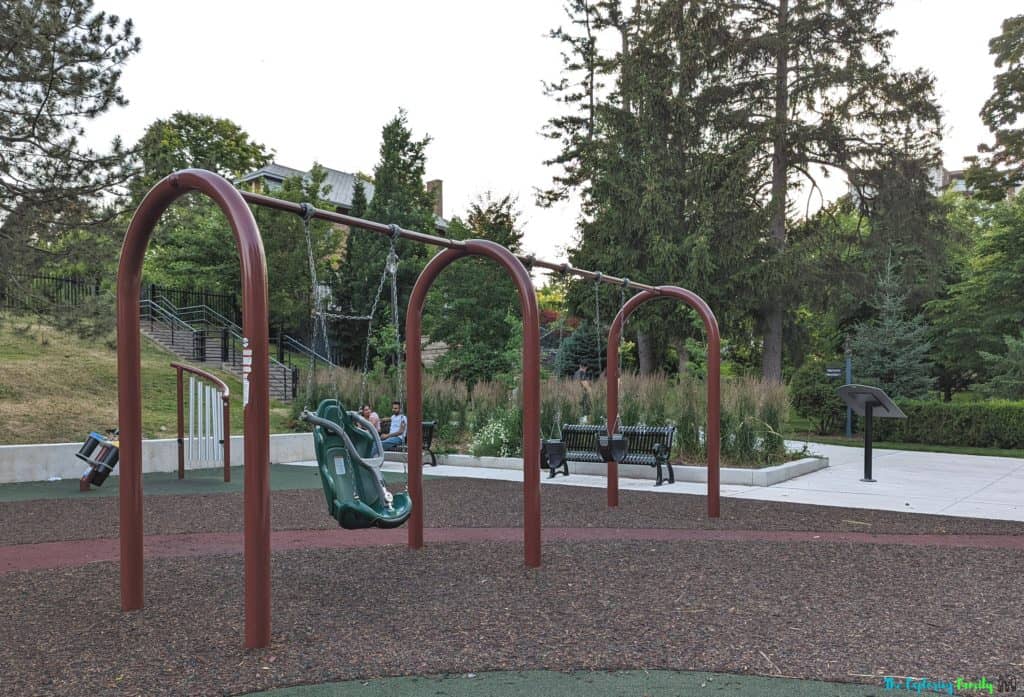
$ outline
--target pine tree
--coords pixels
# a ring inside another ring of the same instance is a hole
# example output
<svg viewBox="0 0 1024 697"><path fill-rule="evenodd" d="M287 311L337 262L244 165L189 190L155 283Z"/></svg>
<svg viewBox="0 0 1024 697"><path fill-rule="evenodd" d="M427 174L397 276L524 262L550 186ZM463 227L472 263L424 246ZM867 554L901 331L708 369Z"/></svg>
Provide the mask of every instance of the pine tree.
<svg viewBox="0 0 1024 697"><path fill-rule="evenodd" d="M878 313L877 319L855 325L850 347L853 355L854 373L858 382L879 387L894 399L914 399L924 397L934 386L930 375L931 367L928 356L930 350L929 329L921 315L907 317L906 295L893 263L888 263L879 281L879 294L876 306Z"/></svg>
<svg viewBox="0 0 1024 697"><path fill-rule="evenodd" d="M102 195L117 193L133 172L127 152L116 138L107 153L99 153L80 144L86 122L126 102L119 85L123 64L141 48L131 20L93 11L92 0L9 0L0 4L0 43L5 57L0 75L0 247L0 274L33 267L43 255L34 251L58 240L65 231L104 219L104 215L118 209L99 206ZM9 224L12 216L18 219L16 224Z"/></svg>
<svg viewBox="0 0 1024 697"><path fill-rule="evenodd" d="M716 80L722 80L718 46L726 17L718 5L691 3L638 3L626 12L618 2L576 3L569 7L577 35L561 29L551 34L566 45L565 76L548 91L574 111L548 121L548 135L561 141L562 151L548 163L562 167L544 201L564 197L570 188L579 191L583 205L579 242L569 252L574 265L598 269L646 283L670 283L698 289L713 307L732 306L719 318L735 326L749 312L738 299L757 296L750 284L761 229L760 214L751 204L750 151L718 136L730 114ZM645 307L632 317L626 331L636 334L640 371L651 372L660 364L668 346L685 347L687 339L703 334L689 322L693 312L680 306ZM590 282L572 283L569 298L574 313L591 319L597 312ZM594 35L603 32L616 36L618 51L604 56L595 49ZM607 323L620 299L615 290L599 292Z"/></svg>
<svg viewBox="0 0 1024 697"><path fill-rule="evenodd" d="M406 111L402 110L383 127L380 159L373 173L374 192L364 216L371 220L431 234L435 233L434 196L425 187L424 180L427 146L430 141L429 135L416 141L408 125ZM345 256L334 290L335 304L344 314L362 315L370 311L387 258L390 240L376 233L355 229L347 236ZM430 252L424 245L399 239L395 246L400 259L397 275L400 331L404 331L404 317L412 287ZM347 322L334 328L340 341L339 349L342 360L351 365L362 365L364 342L370 340L366 333L368 323ZM389 302L385 296L378 305L373 324L393 323Z"/></svg>
<svg viewBox="0 0 1024 697"><path fill-rule="evenodd" d="M738 106L733 124L740 137L761 153L752 163L761 187L768 192L770 258L760 285L764 291L761 313L764 330L762 370L765 379L781 380L783 327L790 305L786 250L790 225L791 190L799 180L817 188L813 168L826 167L842 169L864 194L866 174L878 169L878 163L898 142L904 151L927 163L937 162L940 116L933 94L933 79L923 71L901 72L893 68L888 53L893 32L879 28L879 14L892 3L888 0L739 0L731 4L730 33L724 49L730 65L728 82L723 85Z"/></svg>
<svg viewBox="0 0 1024 697"><path fill-rule="evenodd" d="M992 397L1005 399L1018 400L1024 399L1024 333L1016 337L1010 336L1003 337L1006 350L1004 354L995 354L983 351L979 352L986 365L988 380L982 387L982 392Z"/></svg>

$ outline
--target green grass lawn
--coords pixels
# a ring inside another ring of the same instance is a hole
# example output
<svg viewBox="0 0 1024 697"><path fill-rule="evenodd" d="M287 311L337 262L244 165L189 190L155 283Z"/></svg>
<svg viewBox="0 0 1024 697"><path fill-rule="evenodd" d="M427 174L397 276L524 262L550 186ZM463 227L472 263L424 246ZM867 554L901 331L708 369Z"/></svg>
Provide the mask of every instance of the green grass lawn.
<svg viewBox="0 0 1024 697"><path fill-rule="evenodd" d="M88 340L28 318L0 314L0 444L80 442L90 431L112 429L117 423L117 383L116 350L112 337ZM141 352L141 377L143 393L143 438L176 437L176 372L169 364L178 358L144 337ZM232 432L239 435L243 429L240 381L232 375L203 365L205 369L221 377L230 387ZM287 404L271 401L271 432L288 432L289 408Z"/></svg>
<svg viewBox="0 0 1024 697"><path fill-rule="evenodd" d="M891 442L874 440L873 447L877 448L974 455L1024 458L1024 450L974 447L961 447L949 445L936 445L920 443ZM785 433L785 438L792 440L817 442L826 444L859 447L863 446L863 434L855 433L851 439L841 434L820 435L816 433L810 421L792 414Z"/></svg>

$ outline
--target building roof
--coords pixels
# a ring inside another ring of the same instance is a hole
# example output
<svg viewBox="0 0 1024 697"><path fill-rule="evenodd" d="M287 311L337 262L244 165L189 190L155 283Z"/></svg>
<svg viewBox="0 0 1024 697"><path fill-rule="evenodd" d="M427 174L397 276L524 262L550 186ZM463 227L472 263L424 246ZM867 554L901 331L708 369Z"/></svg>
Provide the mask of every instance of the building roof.
<svg viewBox="0 0 1024 697"><path fill-rule="evenodd" d="M356 175L324 167L326 174L324 184L328 189L324 196L325 200L336 206L347 210L351 207ZM236 183L243 183L259 179L275 184L279 184L288 178L300 176L307 181L310 177L309 172L288 167L275 163L271 163L238 179ZM375 188L372 183L363 181L368 202L372 197Z"/></svg>
<svg viewBox="0 0 1024 697"><path fill-rule="evenodd" d="M326 173L323 185L328 187L323 199L346 212L351 208L356 178L355 174L323 167ZM240 184L261 179L268 183L268 187L271 191L279 186L285 179L300 176L305 180L310 179L310 173L275 163L271 163L239 178L235 183ZM373 183L363 180L367 202L372 199L375 188ZM447 231L448 223L443 217L435 215L435 225L438 230Z"/></svg>

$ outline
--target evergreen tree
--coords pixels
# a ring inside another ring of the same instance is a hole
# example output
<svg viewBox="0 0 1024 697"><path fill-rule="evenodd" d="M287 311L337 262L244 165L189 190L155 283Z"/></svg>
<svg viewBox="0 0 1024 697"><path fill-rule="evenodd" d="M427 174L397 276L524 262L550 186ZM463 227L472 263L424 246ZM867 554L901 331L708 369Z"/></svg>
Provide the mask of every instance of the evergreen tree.
<svg viewBox="0 0 1024 697"><path fill-rule="evenodd" d="M310 276L309 255L301 218L256 206L254 212L260 229L267 261L269 306L272 331L280 330L311 339L313 334L311 323L314 294L324 291L313 288ZM310 235L318 282L327 286L332 264L337 264L342 243L342 232L325 221L311 220ZM274 191L275 197L296 202L306 202L318 207L328 207L323 198L326 194L326 170L315 162L308 175L291 177L284 180L281 189ZM237 268L237 255L232 242L232 251Z"/></svg>
<svg viewBox="0 0 1024 697"><path fill-rule="evenodd" d="M891 262L886 267L879 281L879 296L877 301L878 319L855 325L850 345L853 357L854 373L860 382L880 387L894 399L914 399L926 396L933 383L930 375L931 365L927 357L931 347L928 327L920 314L908 318L905 303L907 295Z"/></svg>
<svg viewBox="0 0 1024 697"><path fill-rule="evenodd" d="M979 352L986 365L988 379L982 389L983 393L996 398L1016 400L1024 400L1024 332L1017 337L1009 336L1002 337L1006 348L1005 354L995 354L984 351Z"/></svg>
<svg viewBox="0 0 1024 697"><path fill-rule="evenodd" d="M601 374L606 367L607 347L607 334L599 329L592 323L586 323L560 344L555 359L555 373L561 377L572 377L581 365L586 366L589 375L595 377Z"/></svg>
<svg viewBox="0 0 1024 697"><path fill-rule="evenodd" d="M679 3L637 4L627 13L618 2L575 3L569 9L578 34L559 29L552 34L566 45L566 75L560 83L549 85L549 92L575 111L548 121L548 135L561 141L563 151L548 163L562 166L554 187L541 198L545 202L564 197L568 189L579 190L583 204L579 243L569 251L573 265L595 268L646 283L671 283L700 289L712 306L752 294L737 291L751 280L749 269L760 227L750 203L751 182L745 181L750 154L729 141L709 135L722 131L715 125L728 115L726 104L717 98L713 78L720 70L714 49L725 17L717 6ZM636 333L641 373L655 370L670 343L684 356L687 337L694 336L689 311L675 306L643 309L631 318L628 330ZM593 318L596 311L591 283L575 282L568 297L574 313ZM593 37L601 31L616 35L619 50L612 55L599 55ZM609 321L619 298L614 289L599 292ZM743 313L739 311L726 315L728 322L737 321ZM601 80L610 81L609 89L601 89Z"/></svg>
<svg viewBox="0 0 1024 697"><path fill-rule="evenodd" d="M35 251L57 242L65 231L107 219L118 209L99 205L101 195L116 193L132 173L128 154L116 138L106 154L83 147L80 141L86 122L126 102L119 85L123 64L140 49L131 20L93 11L92 0L10 0L0 4L0 40L5 58L0 75L0 247L0 274L33 268L43 256Z"/></svg>
<svg viewBox="0 0 1024 697"><path fill-rule="evenodd" d="M354 217L365 217L368 206L365 185L359 175L357 175L353 186L353 196L349 213Z"/></svg>
<svg viewBox="0 0 1024 697"><path fill-rule="evenodd" d="M515 367L515 353L506 351L515 334L515 328L506 321L507 316L520 317L519 296L511 278L491 260L474 257L457 261L439 277L429 300L424 331L432 341L444 341L449 349L438 361L438 368L448 377L467 382L471 388L477 382L490 380L513 371ZM449 223L449 235L455 239L487 239L502 245L516 253L520 252L522 235L518 227L514 200L509 194L497 200L488 193L471 205L465 223L456 218Z"/></svg>
<svg viewBox="0 0 1024 697"><path fill-rule="evenodd" d="M993 94L985 103L981 112L982 120L994 136L994 143L978 146L983 158L973 160L968 172L968 182L977 193L993 201L1003 198L1011 187L1024 183L1024 13L1007 19L1002 24L1002 33L989 42L990 53L995 57L995 66L1003 70L995 76Z"/></svg>
<svg viewBox="0 0 1024 697"><path fill-rule="evenodd" d="M740 138L761 152L752 162L761 189L768 191L769 238L771 254L761 283L764 293L761 313L764 336L762 370L765 379L781 380L784 320L790 308L787 278L792 272L786 257L793 185L801 180L816 189L813 168L828 167L842 169L862 194L868 189L867 174L879 169L879 161L897 145L902 153L927 164L937 162L941 118L933 94L933 79L923 71L901 72L893 68L889 55L892 31L879 28L879 14L892 3L887 0L740 0L730 4L730 32L723 49L729 62L728 81L722 85L736 105L733 124Z"/></svg>
<svg viewBox="0 0 1024 697"><path fill-rule="evenodd" d="M963 389L983 376L988 370L981 353L1002 354L1007 350L1001 337L1017 335L1024 310L1024 261L1024 196L992 202L977 198L960 198L952 208L951 222L974 242L963 254L961 281L951 284L946 295L926 305L930 320L935 328L936 360L947 382L943 387L948 399L954 389Z"/></svg>
<svg viewBox="0 0 1024 697"><path fill-rule="evenodd" d="M374 193L366 210L366 218L385 224L396 224L404 228L432 234L436 230L433 193L426 191L424 181L426 148L430 141L429 136L415 141L408 125L406 111L402 110L383 127L380 159L373 173ZM379 234L356 229L347 236L344 263L340 270L334 290L336 305L343 314L362 315L369 311L387 259L390 240ZM404 317L412 287L430 252L423 244L398 239L396 249L400 259L397 276L399 303L399 325L404 332ZM352 365L362 365L364 342L369 340L366 334L367 323L336 323L335 328L342 360ZM390 303L382 301L377 308L374 324L391 323Z"/></svg>

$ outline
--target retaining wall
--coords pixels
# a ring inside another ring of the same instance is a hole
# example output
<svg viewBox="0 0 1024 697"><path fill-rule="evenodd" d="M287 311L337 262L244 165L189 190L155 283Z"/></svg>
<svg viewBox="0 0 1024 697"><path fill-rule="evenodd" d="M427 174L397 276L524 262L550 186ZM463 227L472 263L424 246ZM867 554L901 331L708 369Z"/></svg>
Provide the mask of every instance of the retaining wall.
<svg viewBox="0 0 1024 697"><path fill-rule="evenodd" d="M6 483L48 480L57 477L64 479L79 479L86 469L86 464L74 456L83 443L60 443L54 444L11 445L0 446L0 483ZM308 433L272 434L270 438L270 462L291 462L315 459L312 435ZM177 471L177 439L143 440L143 473ZM243 436L237 435L231 437L231 465L236 466L243 465ZM186 469L212 466L196 464ZM119 473L119 468L114 470L114 477Z"/></svg>

